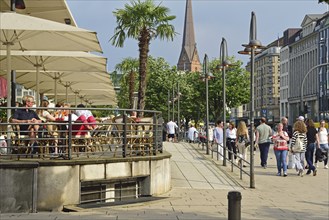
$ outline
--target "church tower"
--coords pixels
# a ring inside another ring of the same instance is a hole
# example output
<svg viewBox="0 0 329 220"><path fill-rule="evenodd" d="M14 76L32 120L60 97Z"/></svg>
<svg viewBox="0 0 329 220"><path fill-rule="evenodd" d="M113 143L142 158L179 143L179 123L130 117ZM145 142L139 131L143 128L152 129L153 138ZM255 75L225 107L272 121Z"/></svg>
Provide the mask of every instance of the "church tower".
<svg viewBox="0 0 329 220"><path fill-rule="evenodd" d="M193 17L192 12L192 0L186 0L185 20L182 47L180 55L177 66L177 69L183 71L190 71L194 72L201 71L201 66L199 57L198 52L196 46L194 31Z"/></svg>

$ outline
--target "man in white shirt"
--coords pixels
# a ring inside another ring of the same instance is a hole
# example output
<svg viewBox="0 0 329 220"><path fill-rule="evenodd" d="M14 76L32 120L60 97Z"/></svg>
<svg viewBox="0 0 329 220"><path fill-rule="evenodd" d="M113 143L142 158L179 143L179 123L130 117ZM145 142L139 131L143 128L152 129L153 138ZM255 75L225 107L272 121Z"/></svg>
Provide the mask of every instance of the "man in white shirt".
<svg viewBox="0 0 329 220"><path fill-rule="evenodd" d="M168 141L176 142L175 139L175 129L178 128L177 124L171 120L167 123L167 131L168 137Z"/></svg>
<svg viewBox="0 0 329 220"><path fill-rule="evenodd" d="M189 129L188 131L188 135L189 143L194 142L195 140L195 133L199 133L198 132L195 127L191 124Z"/></svg>

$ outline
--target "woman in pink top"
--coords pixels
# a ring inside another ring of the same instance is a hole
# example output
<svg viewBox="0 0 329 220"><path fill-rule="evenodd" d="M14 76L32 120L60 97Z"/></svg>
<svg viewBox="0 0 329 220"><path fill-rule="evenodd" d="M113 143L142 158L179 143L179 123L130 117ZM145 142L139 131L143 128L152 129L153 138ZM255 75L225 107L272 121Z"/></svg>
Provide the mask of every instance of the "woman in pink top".
<svg viewBox="0 0 329 220"><path fill-rule="evenodd" d="M289 137L287 133L288 132L283 131L283 124L281 123L280 122L277 126L277 131L272 137L274 144L274 152L276 157L278 173L277 172L277 176L281 176L282 168L283 170L283 176L286 177L287 175L287 158L288 146L287 142L289 141Z"/></svg>

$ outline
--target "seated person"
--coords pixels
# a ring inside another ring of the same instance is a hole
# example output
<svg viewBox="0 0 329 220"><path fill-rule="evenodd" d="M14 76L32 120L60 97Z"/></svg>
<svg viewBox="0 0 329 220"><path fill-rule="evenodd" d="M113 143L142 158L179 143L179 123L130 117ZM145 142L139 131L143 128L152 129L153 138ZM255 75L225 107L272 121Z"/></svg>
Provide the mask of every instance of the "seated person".
<svg viewBox="0 0 329 220"><path fill-rule="evenodd" d="M71 114L71 118L72 122L76 121L78 118L79 117L68 108L72 107L69 105L71 104L65 103L63 105L63 110L61 110L61 116L64 121L68 121L69 119L69 114Z"/></svg>
<svg viewBox="0 0 329 220"><path fill-rule="evenodd" d="M40 119L44 122L54 121L57 119L49 113L47 109L39 109L38 108L37 113ZM45 99L41 102L40 108L41 107L48 107L49 103L49 101Z"/></svg>
<svg viewBox="0 0 329 220"><path fill-rule="evenodd" d="M92 114L91 111L84 109L79 109L75 111L75 112L78 117L76 120L76 122L82 123L84 124L74 125L72 126L73 134L76 135L83 135L87 134L89 130L92 130L96 128L97 127L96 120ZM80 108L84 108L86 107L82 104L80 104L76 107Z"/></svg>
<svg viewBox="0 0 329 220"><path fill-rule="evenodd" d="M23 99L23 107L25 107L25 109L17 109L14 113L12 117L12 122L14 123L18 123L20 128L20 134L23 135L29 134L31 146L35 141L36 135L38 131L39 127L38 123L42 123L36 112L30 109L31 108L33 107L34 101L34 97L32 96L25 96Z"/></svg>

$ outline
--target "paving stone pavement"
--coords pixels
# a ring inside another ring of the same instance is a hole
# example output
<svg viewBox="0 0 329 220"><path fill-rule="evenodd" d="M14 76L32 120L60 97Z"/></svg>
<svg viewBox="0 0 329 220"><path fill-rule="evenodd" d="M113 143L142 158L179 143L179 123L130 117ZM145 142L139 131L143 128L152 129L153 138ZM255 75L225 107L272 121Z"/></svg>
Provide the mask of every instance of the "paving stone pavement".
<svg viewBox="0 0 329 220"><path fill-rule="evenodd" d="M211 155L206 155L204 150L196 144L189 144L185 142L175 143L164 142L164 149L172 154L171 162L172 184L172 190L162 195L157 196L156 200L140 203L85 209L81 209L77 212L49 212L10 214L0 214L0 219L38 219L42 220L53 219L134 219L175 219L179 220L188 219L228 219L228 201L227 196L229 191L240 191L242 196L241 205L241 219L245 220L262 219L325 220L329 219L329 170L323 168L323 164L319 165L317 176L308 175L303 177L297 176L294 170L288 169L288 177L276 177L276 163L273 151L269 152L268 169L263 169L259 164L259 151L255 152L255 189L249 188L249 176L243 175L243 180L239 180L239 173L236 168L232 173L228 162L227 167L222 166L222 161L217 161L215 155L213 160Z"/></svg>

